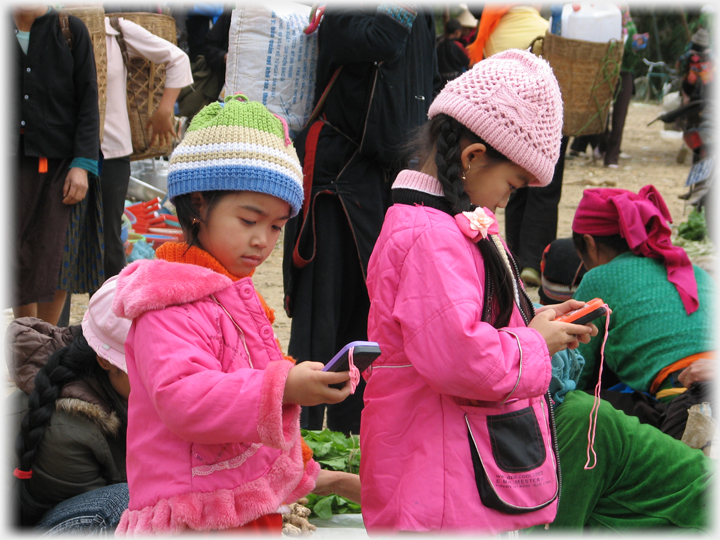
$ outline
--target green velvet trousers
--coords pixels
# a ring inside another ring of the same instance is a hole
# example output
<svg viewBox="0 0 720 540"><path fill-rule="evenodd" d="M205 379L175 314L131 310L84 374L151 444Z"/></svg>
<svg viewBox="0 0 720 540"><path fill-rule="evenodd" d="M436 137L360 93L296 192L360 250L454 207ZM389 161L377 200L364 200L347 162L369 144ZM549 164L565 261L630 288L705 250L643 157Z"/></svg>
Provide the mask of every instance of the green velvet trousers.
<svg viewBox="0 0 720 540"><path fill-rule="evenodd" d="M594 446L597 462L593 469L584 470L587 458L589 417L594 397L580 390L567 393L563 403L555 409L562 478L562 485L557 517L546 532L605 532L636 533L662 529L712 532L714 460L705 456L701 450L694 449L651 426L643 424L602 400L599 408ZM542 527L534 527L532 532L541 531Z"/></svg>

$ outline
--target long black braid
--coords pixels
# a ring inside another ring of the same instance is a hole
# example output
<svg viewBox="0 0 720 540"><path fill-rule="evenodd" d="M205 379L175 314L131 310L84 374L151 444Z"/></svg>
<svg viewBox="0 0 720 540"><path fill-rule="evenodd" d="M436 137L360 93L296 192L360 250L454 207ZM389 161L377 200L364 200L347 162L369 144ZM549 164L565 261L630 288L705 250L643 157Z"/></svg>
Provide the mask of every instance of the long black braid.
<svg viewBox="0 0 720 540"><path fill-rule="evenodd" d="M70 383L80 380L87 382L117 415L121 423L121 433L125 432L127 425L127 402L113 388L107 373L98 363L95 352L88 344L79 327L73 331L74 339L70 345L57 350L49 358L46 364L37 373L34 380L35 386L28 399L28 410L21 422L20 432L16 438L15 451L19 461L18 470L23 471L31 471L39 448L51 418L56 408L56 401L60 398L63 387ZM17 491L19 510L16 514L20 526L33 526L52 505L40 503L30 492L30 480L17 480Z"/></svg>
<svg viewBox="0 0 720 540"><path fill-rule="evenodd" d="M481 143L486 146L486 154L491 164L511 161L452 117L442 114L434 117L427 125L427 142L436 146L435 162L437 167L437 177L443 188L444 194L451 207L450 213L454 215L464 211L472 211L476 208L465 191L461 175L463 171L461 159L461 140L467 140L471 143ZM505 327L509 323L514 303L514 294L513 281L517 281L518 277L509 271L501 255L492 241L481 240L477 244L483 258L486 272L494 292L492 309L495 315L492 322L496 328ZM521 309L530 319L535 311L525 295L520 294Z"/></svg>

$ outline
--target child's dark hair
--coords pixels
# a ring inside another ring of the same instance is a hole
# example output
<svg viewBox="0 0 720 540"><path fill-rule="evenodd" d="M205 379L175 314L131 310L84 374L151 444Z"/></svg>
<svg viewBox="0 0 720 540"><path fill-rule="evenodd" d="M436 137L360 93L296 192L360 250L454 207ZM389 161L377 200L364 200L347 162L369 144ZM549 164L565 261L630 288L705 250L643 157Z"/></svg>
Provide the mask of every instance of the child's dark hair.
<svg viewBox="0 0 720 540"><path fill-rule="evenodd" d="M610 249L618 254L631 250L625 239L621 235L617 234L616 235L602 236L593 236L596 244L600 244L606 246ZM580 254L584 254L588 251L582 234L573 232L572 237L574 246Z"/></svg>
<svg viewBox="0 0 720 540"><path fill-rule="evenodd" d="M178 221L185 235L185 242L190 246L199 246L198 234L199 230L199 222L203 222L203 218L193 204L191 198L193 193L185 193L174 198L173 203L175 207ZM226 196L232 193L237 193L236 191L228 190L218 190L216 191L207 191L199 192L207 206L205 219L208 219L212 211L219 202Z"/></svg>
<svg viewBox="0 0 720 540"><path fill-rule="evenodd" d="M66 385L78 381L84 381L93 388L117 416L120 422L118 437L123 437L127 428L127 401L114 390L106 371L98 363L96 353L88 343L82 333L81 329L78 325L72 329L74 338L71 344L54 352L35 376L33 390L28 397L28 410L21 422L20 432L16 438L15 451L19 461L18 469L22 471L31 471L38 450L63 389ZM29 480L17 480L18 511L16 517L19 526L33 526L52 505L45 505L37 501L29 492Z"/></svg>
<svg viewBox="0 0 720 540"><path fill-rule="evenodd" d="M465 191L461 175L463 171L461 159L461 141L466 140L472 143L482 143L486 148L486 153L491 165L510 162L508 158L488 144L458 121L446 114L438 114L425 125L424 148L420 154L419 164L425 163L434 145L436 149L435 161L437 168L437 177L443 188L445 197L449 204L452 215L465 211L471 211L476 208ZM513 280L519 280L516 269L510 274L503 259L492 241L479 241L477 245L483 257L486 273L495 292L493 308L494 316L493 324L497 329L508 325L512 313L514 302ZM529 320L535 313L530 301L521 293L521 308Z"/></svg>
<svg viewBox="0 0 720 540"><path fill-rule="evenodd" d="M462 28L461 24L459 20L455 18L450 18L445 24L444 31L446 37L451 35L456 32Z"/></svg>

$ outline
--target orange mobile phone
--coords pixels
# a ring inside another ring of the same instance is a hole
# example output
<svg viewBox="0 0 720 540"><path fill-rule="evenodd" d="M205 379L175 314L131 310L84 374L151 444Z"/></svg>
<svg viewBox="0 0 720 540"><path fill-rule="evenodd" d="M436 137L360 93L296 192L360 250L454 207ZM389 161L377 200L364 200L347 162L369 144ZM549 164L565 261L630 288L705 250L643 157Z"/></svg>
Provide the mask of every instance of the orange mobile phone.
<svg viewBox="0 0 720 540"><path fill-rule="evenodd" d="M599 298L595 298L590 301L583 307L556 318L555 320L557 321L583 325L605 314L606 312L605 303Z"/></svg>

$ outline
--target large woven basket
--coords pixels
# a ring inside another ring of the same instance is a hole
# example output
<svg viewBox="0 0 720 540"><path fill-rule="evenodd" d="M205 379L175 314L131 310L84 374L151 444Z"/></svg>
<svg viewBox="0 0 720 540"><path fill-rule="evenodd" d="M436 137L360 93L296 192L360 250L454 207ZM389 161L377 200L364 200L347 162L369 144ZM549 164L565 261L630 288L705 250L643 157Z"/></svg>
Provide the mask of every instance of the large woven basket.
<svg viewBox="0 0 720 540"><path fill-rule="evenodd" d="M154 145L150 146L151 134L146 128L147 122L159 105L165 82L165 67L161 64L157 64L143 58L131 58L128 68L127 93L128 107L131 129L133 152L130 157L131 161L170 155L173 149L172 143L163 145L156 141ZM177 45L177 37L175 20L169 15L141 12L107 14L108 17L118 16L137 24L155 35Z"/></svg>
<svg viewBox="0 0 720 540"><path fill-rule="evenodd" d="M606 43L598 43L564 38L547 32L543 39L542 55L550 64L557 79L562 93L564 108L563 135L576 136L602 133L605 129L608 114L612 101L619 74L623 51L622 43L612 40Z"/></svg>
<svg viewBox="0 0 720 540"><path fill-rule="evenodd" d="M102 142L104 131L104 121L106 106L107 82L107 57L105 24L104 19L105 15L103 6L99 4L97 5L88 5L81 7L72 7L62 8L61 11L80 18L85 24L88 29L91 39L93 45L97 75L98 91L99 98L98 102L100 118L100 139Z"/></svg>

